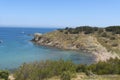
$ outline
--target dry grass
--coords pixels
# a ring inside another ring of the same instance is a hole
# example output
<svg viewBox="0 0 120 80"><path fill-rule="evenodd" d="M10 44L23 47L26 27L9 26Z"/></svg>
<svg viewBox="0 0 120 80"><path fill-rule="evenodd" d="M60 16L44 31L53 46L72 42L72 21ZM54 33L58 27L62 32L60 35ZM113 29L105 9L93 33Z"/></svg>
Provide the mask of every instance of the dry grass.
<svg viewBox="0 0 120 80"><path fill-rule="evenodd" d="M99 43L101 43L102 46L103 44L104 48L105 46L107 50L113 52L114 52L120 55L120 43L119 45L120 41L120 35L116 34L113 35L112 33L108 32L107 33L108 37L103 37L99 34L95 34L96 37ZM116 39L111 39L111 38L115 38ZM116 45L116 46L115 47L115 45Z"/></svg>
<svg viewBox="0 0 120 80"><path fill-rule="evenodd" d="M77 73L76 77L75 77L70 80L120 80L120 75L97 75L91 76L87 76L83 73ZM54 76L56 77L53 77L47 80L60 80L60 77Z"/></svg>

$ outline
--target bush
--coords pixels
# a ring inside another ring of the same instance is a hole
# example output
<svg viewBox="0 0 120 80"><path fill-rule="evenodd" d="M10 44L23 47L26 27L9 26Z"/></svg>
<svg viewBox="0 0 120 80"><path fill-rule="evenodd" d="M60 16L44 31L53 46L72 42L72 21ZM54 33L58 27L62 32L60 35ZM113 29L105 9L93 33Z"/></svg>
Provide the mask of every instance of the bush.
<svg viewBox="0 0 120 80"><path fill-rule="evenodd" d="M110 59L105 62L99 62L95 64L93 64L89 66L88 66L91 71L95 74L103 75L104 74L120 74L120 59L116 58L117 59L111 59L113 58Z"/></svg>
<svg viewBox="0 0 120 80"><path fill-rule="evenodd" d="M55 76L59 76L64 72L71 72L69 73L74 74L76 71L76 65L74 64L70 61L58 60L60 61L52 61L46 60L48 61L36 62L22 65L16 72L15 74L16 76L16 80L41 80L49 78Z"/></svg>
<svg viewBox="0 0 120 80"><path fill-rule="evenodd" d="M63 29L58 29L58 31L63 32Z"/></svg>
<svg viewBox="0 0 120 80"><path fill-rule="evenodd" d="M63 80L71 80L71 75L69 71L65 72L64 71L61 75L60 79Z"/></svg>
<svg viewBox="0 0 120 80"><path fill-rule="evenodd" d="M104 32L100 35L103 37L108 37L107 33L105 32Z"/></svg>
<svg viewBox="0 0 120 80"><path fill-rule="evenodd" d="M104 29L107 30L105 31L111 32L115 34L120 34L120 26L110 26Z"/></svg>
<svg viewBox="0 0 120 80"><path fill-rule="evenodd" d="M99 34L103 33L104 31L108 32L112 32L114 34L120 34L120 26L110 26L105 28L101 28L88 26L79 26L81 27L71 28L67 27L64 29L58 29L58 31L63 32L65 29L66 33L75 34L77 34L81 32L84 32L86 34L94 33L94 32L98 31Z"/></svg>
<svg viewBox="0 0 120 80"><path fill-rule="evenodd" d="M76 71L77 72L86 72L87 68L87 65L83 65L81 64L77 66Z"/></svg>
<svg viewBox="0 0 120 80"><path fill-rule="evenodd" d="M85 74L88 76L92 76L95 75L91 72L93 71L87 70L86 69Z"/></svg>
<svg viewBox="0 0 120 80"><path fill-rule="evenodd" d="M72 63L71 61L63 61L65 60L51 61L47 60L47 61L36 62L27 64L23 64L15 73L15 76L16 80L42 80L47 79L54 76L60 76L61 80L70 80L73 75L77 72L82 72L86 73L86 75L90 76L94 74L102 75L107 74L120 74L120 59L116 58L114 59L110 58L112 59L105 61L107 62L101 62L101 61L97 63L88 65L81 65L80 63L80 65ZM7 77L6 78L7 80Z"/></svg>
<svg viewBox="0 0 120 80"><path fill-rule="evenodd" d="M7 71L0 71L0 79L3 79L8 80L9 72Z"/></svg>
<svg viewBox="0 0 120 80"><path fill-rule="evenodd" d="M113 58L110 59L105 62L101 62L101 61L95 64L87 65L78 65L76 69L76 72L83 72L87 74L85 75L91 75L93 74L91 73L100 75L109 74L120 74L120 59L116 58L117 59L111 59Z"/></svg>
<svg viewBox="0 0 120 80"><path fill-rule="evenodd" d="M67 34L68 33L73 34L77 34L81 32L84 32L86 34L94 33L94 32L99 30L99 28L95 27L85 26L82 26L74 28L70 28L66 27L65 29L59 29L57 30L61 32L61 30L65 30Z"/></svg>

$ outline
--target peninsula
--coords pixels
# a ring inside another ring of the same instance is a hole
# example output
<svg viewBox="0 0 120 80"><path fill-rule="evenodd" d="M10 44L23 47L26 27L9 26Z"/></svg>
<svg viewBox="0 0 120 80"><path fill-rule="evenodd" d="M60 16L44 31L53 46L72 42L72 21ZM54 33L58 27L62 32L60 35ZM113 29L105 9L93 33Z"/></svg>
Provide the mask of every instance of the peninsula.
<svg viewBox="0 0 120 80"><path fill-rule="evenodd" d="M70 28L66 27L65 29L59 29L52 32L50 32L45 34L35 33L34 35L34 39L32 40L35 44L40 45L49 46L58 48L62 49L75 50L83 51L87 53L91 53L91 54L95 55L95 61L105 61L111 58L116 58L114 57L120 58L119 56L120 56L120 26L111 26L104 28L95 27L85 26L81 26L79 27L74 28Z"/></svg>

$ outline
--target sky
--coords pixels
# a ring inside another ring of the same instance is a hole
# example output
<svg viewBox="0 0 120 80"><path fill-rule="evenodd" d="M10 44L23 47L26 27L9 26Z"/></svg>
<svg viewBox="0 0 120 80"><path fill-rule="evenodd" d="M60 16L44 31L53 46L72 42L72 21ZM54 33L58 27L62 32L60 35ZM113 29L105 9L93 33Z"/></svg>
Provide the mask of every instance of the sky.
<svg viewBox="0 0 120 80"><path fill-rule="evenodd" d="M103 27L105 26L120 25L120 0L0 0L0 26L9 27L15 26L16 27L67 27L86 26L84 25L95 26Z"/></svg>

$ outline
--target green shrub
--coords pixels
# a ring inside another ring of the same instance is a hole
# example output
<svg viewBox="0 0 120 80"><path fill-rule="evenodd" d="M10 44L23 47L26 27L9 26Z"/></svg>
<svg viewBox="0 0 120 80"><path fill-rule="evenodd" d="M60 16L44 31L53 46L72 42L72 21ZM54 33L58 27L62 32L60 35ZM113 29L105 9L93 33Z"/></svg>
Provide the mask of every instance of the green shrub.
<svg viewBox="0 0 120 80"><path fill-rule="evenodd" d="M76 72L83 72L87 74L85 75L90 75L91 74L92 76L92 72L94 74L102 75L107 74L120 74L120 59L117 58L113 59L112 58L106 61L107 62L102 62L100 61L97 63L89 65L78 65L76 69Z"/></svg>
<svg viewBox="0 0 120 80"><path fill-rule="evenodd" d="M86 34L94 33L94 32L99 30L100 29L96 27L84 26L79 26L81 27L71 28L67 27L64 29L58 29L58 31L65 30L63 31L67 31L64 33L77 34L81 32L84 32Z"/></svg>
<svg viewBox="0 0 120 80"><path fill-rule="evenodd" d="M63 29L58 29L58 31L63 32Z"/></svg>
<svg viewBox="0 0 120 80"><path fill-rule="evenodd" d="M104 74L120 74L120 59L116 58L117 59L111 59L113 58L110 59L105 62L99 62L95 64L93 64L88 66L91 71L95 74L103 75Z"/></svg>
<svg viewBox="0 0 120 80"><path fill-rule="evenodd" d="M74 74L76 71L76 65L70 61L58 60L60 61L52 61L46 60L48 61L37 62L26 64L24 64L16 71L15 76L17 80L29 80L27 79L32 80L41 80L49 78L55 76L59 76L64 72L71 72L69 73Z"/></svg>
<svg viewBox="0 0 120 80"><path fill-rule="evenodd" d="M75 64L70 61L66 61L62 60L54 61L47 60L47 61L36 62L32 63L24 64L18 69L17 70L15 73L15 76L16 80L42 80L47 79L54 76L60 76L61 80L70 80L73 75L77 72L82 72L86 73L86 75L90 76L94 74L102 75L107 74L120 74L120 59L117 58L113 59L112 58L110 59L105 62L101 62L101 61L97 63L88 65L84 65L80 64L79 66L79 64Z"/></svg>
<svg viewBox="0 0 120 80"><path fill-rule="evenodd" d="M62 73L60 77L61 80L71 80L71 75L69 71L66 71Z"/></svg>
<svg viewBox="0 0 120 80"><path fill-rule="evenodd" d="M85 74L88 76L92 76L95 75L91 72L93 71L87 70L86 69Z"/></svg>
<svg viewBox="0 0 120 80"><path fill-rule="evenodd" d="M67 27L64 29L58 29L58 31L63 32L65 29L66 33L75 34L77 34L81 32L84 32L86 34L95 33L93 32L98 32L100 34L106 31L107 32L112 32L114 34L120 34L120 26L111 26L104 28L95 27L87 26L79 26L81 27L71 28Z"/></svg>
<svg viewBox="0 0 120 80"><path fill-rule="evenodd" d="M76 71L77 72L86 72L87 68L87 65L86 65L81 64L77 66Z"/></svg>
<svg viewBox="0 0 120 80"><path fill-rule="evenodd" d="M120 34L120 26L108 26L110 27L106 27L105 30L109 32L111 32L115 34Z"/></svg>
<svg viewBox="0 0 120 80"><path fill-rule="evenodd" d="M103 37L109 37L106 32L104 32L100 35Z"/></svg>
<svg viewBox="0 0 120 80"><path fill-rule="evenodd" d="M7 71L0 71L0 79L3 79L8 80L9 72Z"/></svg>

